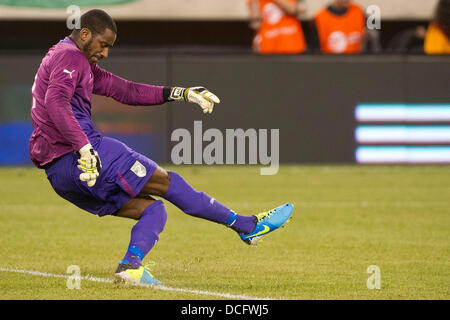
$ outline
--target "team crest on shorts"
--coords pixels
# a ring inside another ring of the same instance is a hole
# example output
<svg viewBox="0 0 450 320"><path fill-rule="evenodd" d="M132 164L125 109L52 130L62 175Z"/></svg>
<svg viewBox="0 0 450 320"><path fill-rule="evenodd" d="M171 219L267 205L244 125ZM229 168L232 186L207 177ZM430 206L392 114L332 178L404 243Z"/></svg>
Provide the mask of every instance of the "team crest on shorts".
<svg viewBox="0 0 450 320"><path fill-rule="evenodd" d="M146 169L144 165L143 165L138 161L136 161L133 165L130 170L134 173L139 177L142 178L146 176Z"/></svg>

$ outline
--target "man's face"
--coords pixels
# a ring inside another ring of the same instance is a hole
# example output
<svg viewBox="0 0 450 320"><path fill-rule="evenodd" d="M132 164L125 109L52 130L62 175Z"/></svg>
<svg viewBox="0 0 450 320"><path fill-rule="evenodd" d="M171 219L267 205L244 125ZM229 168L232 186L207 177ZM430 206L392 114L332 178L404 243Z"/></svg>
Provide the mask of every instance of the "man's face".
<svg viewBox="0 0 450 320"><path fill-rule="evenodd" d="M102 59L108 57L109 48L113 46L116 39L116 34L112 31L110 29L106 29L102 34L97 34L93 35L89 29L82 29L81 32L80 37L83 43L83 45L81 49L84 54L88 60L90 64L96 63Z"/></svg>

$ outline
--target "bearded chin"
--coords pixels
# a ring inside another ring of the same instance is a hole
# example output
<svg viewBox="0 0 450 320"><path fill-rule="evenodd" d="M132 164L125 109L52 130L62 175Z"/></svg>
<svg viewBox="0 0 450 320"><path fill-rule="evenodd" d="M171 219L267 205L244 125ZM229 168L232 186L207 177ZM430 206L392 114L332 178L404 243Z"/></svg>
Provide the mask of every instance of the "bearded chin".
<svg viewBox="0 0 450 320"><path fill-rule="evenodd" d="M92 42L93 42L93 37L91 37L91 39L84 45L83 49L82 49L86 56L88 56L90 59L91 55L90 54Z"/></svg>

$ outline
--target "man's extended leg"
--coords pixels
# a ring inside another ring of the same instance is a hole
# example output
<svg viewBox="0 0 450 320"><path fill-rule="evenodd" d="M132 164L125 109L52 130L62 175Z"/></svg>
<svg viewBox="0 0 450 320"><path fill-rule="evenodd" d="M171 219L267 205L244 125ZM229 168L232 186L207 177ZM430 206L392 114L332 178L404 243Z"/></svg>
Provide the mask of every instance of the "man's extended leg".
<svg viewBox="0 0 450 320"><path fill-rule="evenodd" d="M150 179L142 189L141 194L148 194L160 196L169 201L175 205L187 214L204 219L226 225L239 233L248 234L254 230L257 222L256 216L248 216L238 215L212 197L201 191L197 191L188 184L185 179L175 172L168 172L160 167L158 167Z"/></svg>
<svg viewBox="0 0 450 320"><path fill-rule="evenodd" d="M142 260L153 247L159 239L159 235L162 231L165 225L167 218L167 214L162 201L150 198L134 198L129 201L117 212L117 216L139 220L132 229L130 242L126 253L124 257L119 263L116 273L116 277L125 280L130 280L136 283L155 284L159 283L142 264Z"/></svg>

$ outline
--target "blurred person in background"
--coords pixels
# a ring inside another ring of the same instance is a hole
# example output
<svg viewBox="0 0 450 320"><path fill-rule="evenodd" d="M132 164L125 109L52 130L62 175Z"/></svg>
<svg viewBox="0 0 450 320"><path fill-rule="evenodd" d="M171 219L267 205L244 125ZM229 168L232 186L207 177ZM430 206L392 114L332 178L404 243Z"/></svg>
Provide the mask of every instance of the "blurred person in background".
<svg viewBox="0 0 450 320"><path fill-rule="evenodd" d="M382 49L379 44L378 31L366 30L366 16L361 6L350 0L333 0L331 4L321 9L315 16L313 23L311 35L311 43L312 47L325 54L359 54L365 51L368 42L371 42L370 46L374 52L378 52Z"/></svg>
<svg viewBox="0 0 450 320"><path fill-rule="evenodd" d="M426 54L450 54L450 0L440 0L437 6L434 17L429 26L426 34L424 46L424 50Z"/></svg>
<svg viewBox="0 0 450 320"><path fill-rule="evenodd" d="M250 14L250 26L256 33L252 46L254 51L261 54L296 54L303 53L306 49L306 43L302 27L300 22L298 16L306 11L303 1L295 0L247 0Z"/></svg>
<svg viewBox="0 0 450 320"><path fill-rule="evenodd" d="M415 27L409 28L400 32L393 37L389 42L385 51L385 52L393 54L424 54L424 41L427 33L427 29L424 25L420 25Z"/></svg>

